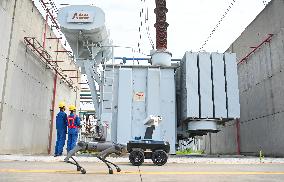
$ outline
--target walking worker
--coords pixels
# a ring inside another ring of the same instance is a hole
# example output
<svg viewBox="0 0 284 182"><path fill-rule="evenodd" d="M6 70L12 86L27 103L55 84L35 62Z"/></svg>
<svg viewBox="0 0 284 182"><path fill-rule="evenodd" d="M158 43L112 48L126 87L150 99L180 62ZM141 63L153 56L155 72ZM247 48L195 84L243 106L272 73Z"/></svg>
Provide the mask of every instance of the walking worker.
<svg viewBox="0 0 284 182"><path fill-rule="evenodd" d="M80 125L80 119L76 114L76 107L74 105L70 105L69 108L70 114L67 118L68 134L67 148L67 152L68 152L74 148L76 144L78 136L79 129Z"/></svg>
<svg viewBox="0 0 284 182"><path fill-rule="evenodd" d="M66 123L67 125L67 114L65 112L65 104L64 102L60 102L59 105L60 112L59 112L56 117L56 121L57 139L55 149L54 157L61 156L63 151L63 148L65 144L66 138L67 128Z"/></svg>

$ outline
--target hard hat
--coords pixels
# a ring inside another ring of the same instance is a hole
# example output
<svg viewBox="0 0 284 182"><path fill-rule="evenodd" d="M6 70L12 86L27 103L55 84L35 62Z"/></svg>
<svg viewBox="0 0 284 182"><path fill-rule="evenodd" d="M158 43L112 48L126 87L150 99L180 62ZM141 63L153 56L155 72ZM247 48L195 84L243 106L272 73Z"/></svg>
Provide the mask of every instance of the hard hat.
<svg viewBox="0 0 284 182"><path fill-rule="evenodd" d="M59 108L61 108L65 107L65 103L63 102L59 102Z"/></svg>
<svg viewBox="0 0 284 182"><path fill-rule="evenodd" d="M70 105L69 107L69 111L75 111L76 109L75 105Z"/></svg>

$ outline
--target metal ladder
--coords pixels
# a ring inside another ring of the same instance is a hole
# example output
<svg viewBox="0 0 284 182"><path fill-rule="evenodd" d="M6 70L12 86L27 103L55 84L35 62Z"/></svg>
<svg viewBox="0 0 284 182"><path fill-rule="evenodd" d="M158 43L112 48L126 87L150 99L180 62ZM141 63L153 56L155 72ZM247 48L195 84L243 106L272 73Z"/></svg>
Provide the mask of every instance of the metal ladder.
<svg viewBox="0 0 284 182"><path fill-rule="evenodd" d="M114 75L115 73L114 68L114 64L112 64L111 68L110 68L105 65L104 64L103 85L102 102L102 113L112 113L113 111L113 97L114 85L113 87L114 81ZM108 74L105 73L107 72L111 72L111 76ZM105 104L108 102L109 102L109 104Z"/></svg>

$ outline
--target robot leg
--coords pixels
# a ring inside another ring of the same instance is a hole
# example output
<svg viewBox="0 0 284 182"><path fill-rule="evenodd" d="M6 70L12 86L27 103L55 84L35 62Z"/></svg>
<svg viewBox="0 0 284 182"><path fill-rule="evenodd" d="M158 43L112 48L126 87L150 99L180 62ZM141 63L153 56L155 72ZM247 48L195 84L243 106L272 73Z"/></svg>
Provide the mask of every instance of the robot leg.
<svg viewBox="0 0 284 182"><path fill-rule="evenodd" d="M81 166L80 165L73 157L78 151L82 151L87 149L87 143L83 142L79 142L71 151L69 151L65 159L64 158L64 162L69 163L76 166L77 167L77 171L81 171L82 174L85 174L86 172L86 170ZM73 161L68 160L71 158Z"/></svg>

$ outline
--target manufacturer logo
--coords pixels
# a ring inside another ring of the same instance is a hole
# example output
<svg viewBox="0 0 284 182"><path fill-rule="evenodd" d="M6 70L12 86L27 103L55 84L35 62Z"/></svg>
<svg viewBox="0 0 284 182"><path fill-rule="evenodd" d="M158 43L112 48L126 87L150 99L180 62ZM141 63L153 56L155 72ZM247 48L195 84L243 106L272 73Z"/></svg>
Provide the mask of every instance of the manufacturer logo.
<svg viewBox="0 0 284 182"><path fill-rule="evenodd" d="M85 20L90 18L89 14L85 13L86 14L80 13L74 13L73 18L72 16L73 21L75 19L80 20L85 19Z"/></svg>
<svg viewBox="0 0 284 182"><path fill-rule="evenodd" d="M90 23L94 21L94 16L93 12L83 11L72 11L68 13L67 22L70 23Z"/></svg>

